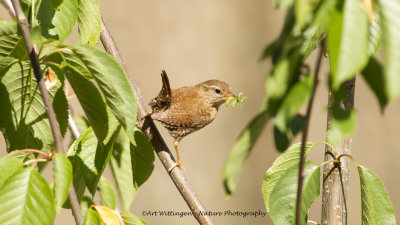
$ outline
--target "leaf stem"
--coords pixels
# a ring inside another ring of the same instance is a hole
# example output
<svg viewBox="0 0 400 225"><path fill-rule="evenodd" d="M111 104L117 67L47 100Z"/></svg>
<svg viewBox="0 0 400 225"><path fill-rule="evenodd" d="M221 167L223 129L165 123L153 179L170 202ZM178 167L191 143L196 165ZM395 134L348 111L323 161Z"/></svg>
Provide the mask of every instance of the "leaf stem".
<svg viewBox="0 0 400 225"><path fill-rule="evenodd" d="M296 225L301 225L301 211L302 191L303 183L305 175L304 174L305 152L305 148L307 140L308 133L312 109L316 91L317 86L319 81L318 78L324 50L324 39L321 40L320 50L318 55L315 69L314 74L314 83L311 97L308 104L305 118L307 122L303 132L301 147L300 156L299 170L298 179L298 183L296 203L296 212L295 217Z"/></svg>
<svg viewBox="0 0 400 225"><path fill-rule="evenodd" d="M45 85L45 82L43 78L43 72L41 71L37 53L37 47L30 42L30 33L28 21L23 12L20 4L19 0L11 0L14 10L15 10L19 25L21 29L27 51L29 55L34 73L38 84L40 93L44 103L49 120L57 152L64 154L66 153L62 143L60 129L59 129L54 109L50 100L50 97ZM83 219L81 213L79 203L75 191L71 185L68 197L70 202L72 211L76 222L76 224L81 224Z"/></svg>
<svg viewBox="0 0 400 225"><path fill-rule="evenodd" d="M65 52L72 53L72 51L68 48L58 48L56 49L55 49L51 51L50 51L41 57L40 56L39 61L43 60L43 59L48 57L52 55L53 54L60 52Z"/></svg>

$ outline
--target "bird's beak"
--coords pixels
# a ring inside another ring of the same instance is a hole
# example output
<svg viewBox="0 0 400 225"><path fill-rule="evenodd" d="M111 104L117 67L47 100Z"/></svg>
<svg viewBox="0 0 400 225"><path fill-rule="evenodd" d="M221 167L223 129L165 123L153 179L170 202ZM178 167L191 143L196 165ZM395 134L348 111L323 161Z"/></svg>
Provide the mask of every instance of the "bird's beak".
<svg viewBox="0 0 400 225"><path fill-rule="evenodd" d="M228 94L230 95L225 96L226 99L231 98L231 97L235 99L237 99L237 96L232 93Z"/></svg>

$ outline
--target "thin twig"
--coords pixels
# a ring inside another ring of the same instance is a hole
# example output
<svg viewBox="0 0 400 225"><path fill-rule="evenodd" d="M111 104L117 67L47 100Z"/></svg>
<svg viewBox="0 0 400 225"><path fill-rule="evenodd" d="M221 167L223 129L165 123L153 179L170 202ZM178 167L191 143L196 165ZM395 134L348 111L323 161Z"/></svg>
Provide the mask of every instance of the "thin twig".
<svg viewBox="0 0 400 225"><path fill-rule="evenodd" d="M211 217L207 215L204 215L207 211L194 191L190 184L181 170L178 168L172 171L169 175L189 207L197 221L201 224L213 225L215 223ZM148 117L143 125L138 127L144 132L151 142L156 153L167 171L174 163L173 157L155 125L153 121ZM100 37L104 47L108 53L115 57L124 70L130 81L134 92L137 98L139 117L141 118L148 113L143 103L139 89L128 74L127 69L123 61L110 33L105 24L102 18L102 28L101 37Z"/></svg>
<svg viewBox="0 0 400 225"><path fill-rule="evenodd" d="M302 193L303 181L305 176L304 173L305 151L305 149L308 133L311 115L316 89L318 85L319 79L318 81L318 76L324 50L324 38L321 42L320 50L318 55L315 69L314 74L314 83L312 92L311 97L308 104L305 118L307 122L307 123L304 129L302 139L301 145L300 160L298 178L298 183L296 203L296 212L295 216L296 220L296 225L300 225L301 223L301 209Z"/></svg>
<svg viewBox="0 0 400 225"><path fill-rule="evenodd" d="M49 120L57 152L65 154L65 151L62 143L61 136L56 117L50 98L49 94L46 88L44 79L43 79L43 74L40 68L37 52L37 48L30 41L30 33L28 21L25 16L23 12L19 0L12 0L12 2L20 28L21 28L23 38L24 38L26 48L29 54L35 77L37 81L39 88L46 110ZM76 224L81 224L82 220L82 217L78 200L75 191L72 185L71 186L68 197L71 204L72 211L75 218Z"/></svg>

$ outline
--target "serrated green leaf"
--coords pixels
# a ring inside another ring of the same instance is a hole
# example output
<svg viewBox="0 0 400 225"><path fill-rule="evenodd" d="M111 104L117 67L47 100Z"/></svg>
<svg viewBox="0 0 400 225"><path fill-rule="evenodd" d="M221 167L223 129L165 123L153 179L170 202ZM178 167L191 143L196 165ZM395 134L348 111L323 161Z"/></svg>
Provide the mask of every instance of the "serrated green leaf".
<svg viewBox="0 0 400 225"><path fill-rule="evenodd" d="M85 45L87 46L71 46L72 50L85 65L90 73L95 79L106 100L107 104L124 129L125 129L132 144L135 144L134 134L137 114L137 101L129 81L125 75L122 69L112 56L109 55L105 52L92 46Z"/></svg>
<svg viewBox="0 0 400 225"><path fill-rule="evenodd" d="M18 59L11 57L0 56L0 80L2 79L3 75L5 75L8 70L14 63L18 62Z"/></svg>
<svg viewBox="0 0 400 225"><path fill-rule="evenodd" d="M366 66L362 72L362 76L375 94L375 97L378 99L381 111L382 113L388 101L388 96L386 95L384 77L382 66L374 58L370 58L368 65Z"/></svg>
<svg viewBox="0 0 400 225"><path fill-rule="evenodd" d="M129 211L133 200L136 195L137 190L133 184L133 179L131 157L130 146L130 142L125 132L121 131L118 137L117 141L114 145L113 153L110 162L113 175L118 191L120 199L122 203L123 209Z"/></svg>
<svg viewBox="0 0 400 225"><path fill-rule="evenodd" d="M100 36L101 28L101 18L99 8L99 0L79 0L78 26L78 44L85 44L96 45Z"/></svg>
<svg viewBox="0 0 400 225"><path fill-rule="evenodd" d="M54 148L54 143L49 122L47 116L45 108L34 76L30 68L30 63L27 61L21 61L21 62L13 64L2 78L0 84L0 102L2 102L2 107L0 107L0 129L3 133L5 137L8 151L27 148L40 149L43 151L48 151ZM67 104L61 83L58 79L56 85L48 90L52 101L53 105L57 107L56 116L60 126L61 134L65 133L68 119Z"/></svg>
<svg viewBox="0 0 400 225"><path fill-rule="evenodd" d="M0 19L0 36L4 36L8 35L17 34L18 30L18 25L16 21L10 20L4 20Z"/></svg>
<svg viewBox="0 0 400 225"><path fill-rule="evenodd" d="M6 180L10 177L14 175L19 169L23 167L23 164L21 159L15 158L9 158L9 156L7 155L1 158L0 159L0 171L2 171L0 174L0 190Z"/></svg>
<svg viewBox="0 0 400 225"><path fill-rule="evenodd" d="M144 220L136 216L130 212L128 211L124 211L119 213L120 217L121 215L122 220L125 224L126 225L148 225Z"/></svg>
<svg viewBox="0 0 400 225"><path fill-rule="evenodd" d="M110 111L107 107L100 93L94 84L88 80L76 70L72 67L68 65L63 67L63 71L66 76L78 99L95 133L97 138L103 143L107 143L112 136L116 129L118 125L117 121Z"/></svg>
<svg viewBox="0 0 400 225"><path fill-rule="evenodd" d="M48 184L38 171L30 168L21 168L11 177L5 181L0 191L0 224L5 225L33 224L44 225L52 225L55 215L55 207L52 192Z"/></svg>
<svg viewBox="0 0 400 225"><path fill-rule="evenodd" d="M231 149L227 159L225 162L222 174L222 181L224 185L226 196L230 196L235 190L236 184L245 162L249 155L251 151L253 146L257 140L269 119L270 117L267 111L262 111L256 116L252 120L241 133L235 142Z"/></svg>
<svg viewBox="0 0 400 225"><path fill-rule="evenodd" d="M267 211L269 212L271 203L270 197L271 193L275 187L279 179L282 175L286 171L291 167L299 162L300 156L301 147L301 143L297 143L292 145L283 153L276 159L272 165L266 172L264 176L262 187L262 191ZM314 144L312 142L308 142L305 147L306 155Z"/></svg>
<svg viewBox="0 0 400 225"><path fill-rule="evenodd" d="M329 55L332 78L332 85L334 90L337 90L343 82L354 77L359 72L364 68L368 61L368 18L362 1L344 1L344 6L342 7L338 6L331 15L327 38L327 46Z"/></svg>
<svg viewBox="0 0 400 225"><path fill-rule="evenodd" d="M132 166L133 184L136 189L140 187L151 175L153 171L154 167L154 162L155 158L153 148L147 137L139 130L136 130L134 136L137 145L136 146L131 143L130 148L131 146L131 160Z"/></svg>
<svg viewBox="0 0 400 225"><path fill-rule="evenodd" d="M400 2L392 0L381 0L377 3L381 6L381 19L382 25L381 25L383 41L384 61L384 70L386 85L387 96L389 97L389 101L393 100L400 95L400 90L399 86L400 82L400 75L399 77L400 69L400 33L398 32L400 29L400 21L397 16L400 15Z"/></svg>
<svg viewBox="0 0 400 225"><path fill-rule="evenodd" d="M373 17L373 19L371 23L370 22L368 26L369 36L369 48L368 52L371 57L375 56L379 48L382 41L382 37L381 20L380 9L376 9L374 12Z"/></svg>
<svg viewBox="0 0 400 225"><path fill-rule="evenodd" d="M274 224L285 225L292 225L295 221L295 214L296 200L298 181L298 159L297 163L286 169L283 174L279 177L275 186L270 195L270 214ZM307 213L311 204L320 194L320 167L314 165L311 161L306 161L304 167L304 172L306 176L304 180L301 209L301 224L303 225L307 224Z"/></svg>
<svg viewBox="0 0 400 225"><path fill-rule="evenodd" d="M95 210L91 209L88 209L84 218L83 225L102 225L102 223L98 214Z"/></svg>
<svg viewBox="0 0 400 225"><path fill-rule="evenodd" d="M393 207L388 194L383 184L379 178L375 173L368 169L360 165L357 166L360 178L361 194L362 216L362 224L365 225L373 224L376 225L387 225L396 224L396 221Z"/></svg>
<svg viewBox="0 0 400 225"><path fill-rule="evenodd" d="M88 120L83 116L74 116L74 119L79 131L81 132L79 133L83 133L89 128L90 124Z"/></svg>
<svg viewBox="0 0 400 225"><path fill-rule="evenodd" d="M73 144L70 148L68 152L68 156L73 164L74 172L74 185L79 184L79 181L83 179L90 192L94 194L102 173L105 167L108 162L113 148L114 138L118 132L116 132L109 142L105 145L98 141L92 128L90 126L86 132L82 134L79 138L75 140Z"/></svg>
<svg viewBox="0 0 400 225"><path fill-rule="evenodd" d="M68 38L77 20L78 16L78 0L42 0L39 9L37 17L40 23L42 30L42 34L45 38L50 39L54 39L58 40L62 42Z"/></svg>
<svg viewBox="0 0 400 225"><path fill-rule="evenodd" d="M112 185L106 178L102 176L99 182L100 201L100 204L108 207L114 210L116 209L116 195L115 193Z"/></svg>
<svg viewBox="0 0 400 225"><path fill-rule="evenodd" d="M61 154L55 152L53 160L53 164L54 188L54 194L56 210L58 213L59 211L66 200L67 200L68 194L69 189L72 182L73 173L72 170L72 166L70 162L67 157Z"/></svg>
<svg viewBox="0 0 400 225"><path fill-rule="evenodd" d="M0 56L6 56L13 57L17 59L25 59L27 55L27 53L24 42L22 36L14 35L10 35L8 36L1 36L0 39Z"/></svg>
<svg viewBox="0 0 400 225"><path fill-rule="evenodd" d="M305 80L300 81L292 86L289 90L287 94L280 105L274 119L275 125L284 133L290 125L290 122L300 109L309 99L314 88L313 83L313 76L309 74L303 79Z"/></svg>

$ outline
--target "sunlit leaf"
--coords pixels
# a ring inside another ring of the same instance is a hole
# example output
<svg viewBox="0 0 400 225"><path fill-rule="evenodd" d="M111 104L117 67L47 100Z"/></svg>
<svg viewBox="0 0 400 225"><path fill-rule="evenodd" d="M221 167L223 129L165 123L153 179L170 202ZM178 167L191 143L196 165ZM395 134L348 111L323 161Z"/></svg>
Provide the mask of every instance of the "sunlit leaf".
<svg viewBox="0 0 400 225"><path fill-rule="evenodd" d="M111 183L104 177L102 176L99 183L100 201L101 205L107 206L108 207L114 210L116 209L116 196L113 188Z"/></svg>
<svg viewBox="0 0 400 225"><path fill-rule="evenodd" d="M56 153L55 153L53 157L53 162L54 190L54 194L56 210L58 212L66 200L67 200L69 188L72 182L73 173L72 172L72 166L70 162L67 157L62 154Z"/></svg>
<svg viewBox="0 0 400 225"><path fill-rule="evenodd" d="M101 28L101 18L99 8L99 0L79 0L78 26L78 40L79 44L85 44L96 45L100 36Z"/></svg>
<svg viewBox="0 0 400 225"><path fill-rule="evenodd" d="M395 213L389 196L383 184L379 178L375 173L368 169L360 165L357 166L359 172L361 189L361 194L362 224L365 225L370 224L383 225L387 225L396 224Z"/></svg>
<svg viewBox="0 0 400 225"><path fill-rule="evenodd" d="M126 225L148 225L144 220L132 214L132 213L128 211L124 211L119 213L122 219L125 224Z"/></svg>
<svg viewBox="0 0 400 225"><path fill-rule="evenodd" d="M88 209L86 213L83 221L83 225L102 225L102 223L98 214L96 211L92 209Z"/></svg>
<svg viewBox="0 0 400 225"><path fill-rule="evenodd" d="M109 224L116 225L120 225L119 219L115 211L105 206L99 205L94 205L96 206L92 206L97 212L103 224Z"/></svg>

